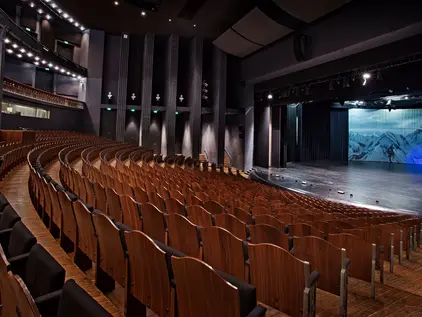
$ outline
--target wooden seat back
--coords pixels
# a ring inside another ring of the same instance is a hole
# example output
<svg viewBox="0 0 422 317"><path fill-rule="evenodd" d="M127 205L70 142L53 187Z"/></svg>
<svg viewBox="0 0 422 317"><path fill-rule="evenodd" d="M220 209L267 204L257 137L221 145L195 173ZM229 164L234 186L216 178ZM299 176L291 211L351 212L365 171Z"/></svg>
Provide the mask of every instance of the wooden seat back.
<svg viewBox="0 0 422 317"><path fill-rule="evenodd" d="M255 216L255 224L258 225L263 224L270 225L276 228L282 232L284 232L284 223L279 220L273 216L271 215L265 214L267 215L261 215Z"/></svg>
<svg viewBox="0 0 422 317"><path fill-rule="evenodd" d="M204 227L208 227L213 225L213 218L212 214L207 211L202 207L197 205L193 205L195 206L188 206L187 209L187 213L188 217L187 218L193 223L198 226Z"/></svg>
<svg viewBox="0 0 422 317"><path fill-rule="evenodd" d="M177 288L177 298L179 315L189 317L197 316L206 317L212 317L216 316L223 317L240 317L240 301L238 289L224 280L213 268L198 259L186 257L184 258L178 258L172 257L172 262ZM214 291L209 292L210 288Z"/></svg>
<svg viewBox="0 0 422 317"><path fill-rule="evenodd" d="M106 214L113 218L115 222L122 222L122 207L120 201L120 197L122 196L118 194L114 189L110 188L106 188L105 193L106 191L107 201L107 205Z"/></svg>
<svg viewBox="0 0 422 317"><path fill-rule="evenodd" d="M134 297L153 311L160 316L166 316L171 317L173 312L171 298L172 300L170 283L167 269L165 252L158 248L151 238L139 231L134 231L128 232L126 231L124 235L128 252L129 262L129 269L131 280L129 291Z"/></svg>
<svg viewBox="0 0 422 317"><path fill-rule="evenodd" d="M58 191L57 194L60 205L62 217L62 223L61 232L75 244L77 240L77 225L73 209L73 203L65 192L61 191Z"/></svg>
<svg viewBox="0 0 422 317"><path fill-rule="evenodd" d="M106 194L105 189L100 183L96 182L94 182L94 183L95 203L95 205L94 203L96 209L100 210L105 213L107 212L107 198Z"/></svg>
<svg viewBox="0 0 422 317"><path fill-rule="evenodd" d="M61 216L62 218L60 204L58 198L56 189L51 182L48 185L48 191L50 196L52 209L51 210L51 219L54 224L60 229L61 227Z"/></svg>
<svg viewBox="0 0 422 317"><path fill-rule="evenodd" d="M248 271L245 263L245 259L243 253L243 241L235 236L225 229L218 227L209 227L205 228L201 228L201 233L203 245L203 260L214 268L236 277L241 280L248 281L249 277Z"/></svg>
<svg viewBox="0 0 422 317"><path fill-rule="evenodd" d="M159 210L163 212L166 210L165 207L165 203L163 198L156 192L150 192L148 195L150 203L151 203L156 206Z"/></svg>
<svg viewBox="0 0 422 317"><path fill-rule="evenodd" d="M7 303L6 308L2 310L2 315L10 317L42 317L38 309L34 300L25 284L22 279L18 276L9 271L7 274L8 283L10 286L10 292L7 294L2 294L3 298L2 301Z"/></svg>
<svg viewBox="0 0 422 317"><path fill-rule="evenodd" d="M142 218L143 232L153 239L153 240L157 240L166 243L166 229L165 224L164 213L160 211L157 207L150 203L146 203L141 205L141 214Z"/></svg>
<svg viewBox="0 0 422 317"><path fill-rule="evenodd" d="M120 196L120 200L122 208L123 224L130 227L135 230L142 230L141 209L141 204L137 202L131 197L124 195L126 196Z"/></svg>
<svg viewBox="0 0 422 317"><path fill-rule="evenodd" d="M135 200L141 204L149 202L148 196L146 191L142 188L137 186L133 188L134 192Z"/></svg>
<svg viewBox="0 0 422 317"><path fill-rule="evenodd" d="M215 201L211 200L205 202L204 203L203 207L212 214L214 215L221 214L225 212L225 208L222 205Z"/></svg>
<svg viewBox="0 0 422 317"><path fill-rule="evenodd" d="M120 237L120 231L110 219L109 217L104 214L94 212L92 215L95 228L98 239L98 255L97 270L98 266L112 278L116 282L122 286L125 286L126 273L126 269L124 252Z"/></svg>
<svg viewBox="0 0 422 317"><path fill-rule="evenodd" d="M307 236L303 237L294 237L293 246L294 244L294 255L301 260L311 262L313 268L321 274L317 287L333 294L340 295L341 285L341 279L340 274L344 266L345 253L345 249L336 247L334 244L320 238L312 236Z"/></svg>
<svg viewBox="0 0 422 317"><path fill-rule="evenodd" d="M253 218L251 214L247 211L241 208L237 207L231 212L235 217L236 217L248 225L253 223Z"/></svg>
<svg viewBox="0 0 422 317"><path fill-rule="evenodd" d="M272 226L264 224L254 225L249 226L251 242L255 244L266 243L274 244L288 251L289 249L289 239L287 234L285 234L276 228Z"/></svg>
<svg viewBox="0 0 422 317"><path fill-rule="evenodd" d="M215 225L219 227L223 228L227 230L237 237L242 240L246 240L247 239L246 232L246 224L234 216L230 214L224 214L226 213L222 214L218 214L214 216L215 220Z"/></svg>
<svg viewBox="0 0 422 317"><path fill-rule="evenodd" d="M328 234L328 241L338 248L343 248L347 250L347 255L351 262L349 270L349 276L371 283L371 294L373 298L375 295L375 276L376 254L376 245L366 241L354 235L342 233L343 234Z"/></svg>
<svg viewBox="0 0 422 317"><path fill-rule="evenodd" d="M95 194L93 184L86 176L85 178L83 178L84 183L86 192L86 202L95 208L97 208L96 205ZM105 212L104 210L103 212Z"/></svg>
<svg viewBox="0 0 422 317"><path fill-rule="evenodd" d="M201 252L200 243L198 235L198 227L183 216L179 214L167 214L165 217L167 225L169 238L169 246L174 248L189 256L197 258L201 258Z"/></svg>
<svg viewBox="0 0 422 317"><path fill-rule="evenodd" d="M285 250L277 246L270 244L248 244L248 252L250 264L250 280L251 284L256 286L257 300L282 312L292 317L315 316L315 307L316 285L308 285L308 279L311 273L311 265L307 262L300 260Z"/></svg>
<svg viewBox="0 0 422 317"><path fill-rule="evenodd" d="M271 212L271 210L270 209L263 206L259 206L258 204L258 206L254 206L252 209L252 215L255 216L265 214L270 214Z"/></svg>
<svg viewBox="0 0 422 317"><path fill-rule="evenodd" d="M74 213L77 225L77 245L80 250L92 261L96 261L97 257L97 240L93 223L92 218L92 213L85 207L81 201L76 201L73 206L74 206Z"/></svg>
<svg viewBox="0 0 422 317"><path fill-rule="evenodd" d="M184 196L180 191L176 190L171 190L170 193L170 197L179 201L183 204L185 204L185 198Z"/></svg>
<svg viewBox="0 0 422 317"><path fill-rule="evenodd" d="M166 210L165 208L166 213L171 214L179 214L185 216L186 216L186 209L184 205L179 201L173 198L168 198L170 199L166 199L165 202Z"/></svg>
<svg viewBox="0 0 422 317"><path fill-rule="evenodd" d="M297 224L290 225L289 228L289 235L298 237L313 236L323 239L325 238L325 236L324 232L320 231L312 226L308 224L304 223L295 223Z"/></svg>

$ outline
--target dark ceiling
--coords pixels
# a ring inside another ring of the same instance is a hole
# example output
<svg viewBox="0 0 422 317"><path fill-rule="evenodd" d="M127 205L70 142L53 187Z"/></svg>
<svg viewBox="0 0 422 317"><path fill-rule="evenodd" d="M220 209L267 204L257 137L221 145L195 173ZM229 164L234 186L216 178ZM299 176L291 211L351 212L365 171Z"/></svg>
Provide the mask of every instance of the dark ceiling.
<svg viewBox="0 0 422 317"><path fill-rule="evenodd" d="M250 0L163 0L157 11L146 10L146 16L141 15L142 8L121 0L118 6L114 5L115 0L57 0L56 3L64 10L87 27L93 29L100 29L115 34L123 32L138 34L144 34L148 32L159 34L176 34L182 36L190 36L199 35L207 38L214 39L225 30L251 10L254 1ZM130 0L130 2L143 2ZM148 0L147 3L156 2Z"/></svg>

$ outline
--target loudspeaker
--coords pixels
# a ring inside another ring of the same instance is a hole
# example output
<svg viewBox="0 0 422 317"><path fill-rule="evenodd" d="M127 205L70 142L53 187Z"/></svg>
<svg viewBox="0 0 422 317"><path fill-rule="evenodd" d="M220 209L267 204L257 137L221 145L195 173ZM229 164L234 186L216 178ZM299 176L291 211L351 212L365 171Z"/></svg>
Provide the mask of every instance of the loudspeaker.
<svg viewBox="0 0 422 317"><path fill-rule="evenodd" d="M312 57L310 56L312 55L311 48L311 37L307 35L298 33L299 34L294 35L293 42L294 40L293 46L295 57L297 61L303 61L307 60Z"/></svg>

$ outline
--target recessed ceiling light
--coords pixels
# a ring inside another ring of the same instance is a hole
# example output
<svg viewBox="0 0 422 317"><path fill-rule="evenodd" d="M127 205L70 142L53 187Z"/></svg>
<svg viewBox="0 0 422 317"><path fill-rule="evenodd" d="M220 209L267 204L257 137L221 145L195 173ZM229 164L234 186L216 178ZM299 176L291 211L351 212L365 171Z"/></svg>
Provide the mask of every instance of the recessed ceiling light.
<svg viewBox="0 0 422 317"><path fill-rule="evenodd" d="M49 67L53 67L54 65L51 63L48 64Z"/></svg>
<svg viewBox="0 0 422 317"><path fill-rule="evenodd" d="M7 53L12 54L13 52L13 50L11 49L7 49Z"/></svg>
<svg viewBox="0 0 422 317"><path fill-rule="evenodd" d="M54 3L53 3L50 5L54 8L56 8L58 6Z"/></svg>
<svg viewBox="0 0 422 317"><path fill-rule="evenodd" d="M80 30L83 31L86 29L82 26L80 26Z"/></svg>
<svg viewBox="0 0 422 317"><path fill-rule="evenodd" d="M62 13L63 11L59 8L57 9L58 13Z"/></svg>
<svg viewBox="0 0 422 317"><path fill-rule="evenodd" d="M170 17L168 21L171 22L172 20Z"/></svg>
<svg viewBox="0 0 422 317"><path fill-rule="evenodd" d="M41 61L42 64L46 64L46 61L44 60Z"/></svg>
<svg viewBox="0 0 422 317"><path fill-rule="evenodd" d="M67 13L63 13L63 17L66 18L68 18L68 14Z"/></svg>
<svg viewBox="0 0 422 317"><path fill-rule="evenodd" d="M38 9L37 11L40 15L41 13L42 15L43 11L42 9Z"/></svg>
<svg viewBox="0 0 422 317"><path fill-rule="evenodd" d="M73 18L69 18L69 22L72 23L74 22L74 19Z"/></svg>
<svg viewBox="0 0 422 317"><path fill-rule="evenodd" d="M59 70L59 67L57 66L53 67L57 70Z"/></svg>
<svg viewBox="0 0 422 317"><path fill-rule="evenodd" d="M69 70L68 72L66 72L67 75L71 75L70 74Z"/></svg>
<svg viewBox="0 0 422 317"><path fill-rule="evenodd" d="M34 64L38 66L39 64L39 62L34 62Z"/></svg>
<svg viewBox="0 0 422 317"><path fill-rule="evenodd" d="M77 76L78 80L79 79L83 78L81 76Z"/></svg>
<svg viewBox="0 0 422 317"><path fill-rule="evenodd" d="M118 6L119 4L119 2L118 1L114 1L114 5Z"/></svg>
<svg viewBox="0 0 422 317"><path fill-rule="evenodd" d="M141 15L144 16L146 16L146 12L145 11L141 11Z"/></svg>
<svg viewBox="0 0 422 317"><path fill-rule="evenodd" d="M27 51L23 48L21 48L20 51L21 53L25 53Z"/></svg>
<svg viewBox="0 0 422 317"><path fill-rule="evenodd" d="M22 55L21 54L17 54L18 59L19 58L22 58Z"/></svg>
<svg viewBox="0 0 422 317"><path fill-rule="evenodd" d="M72 74L72 77L76 77L76 75L74 74Z"/></svg>
<svg viewBox="0 0 422 317"><path fill-rule="evenodd" d="M196 27L196 24L192 25L195 27Z"/></svg>
<svg viewBox="0 0 422 317"><path fill-rule="evenodd" d="M78 24L80 23L76 22L74 23L75 27L78 27L80 25Z"/></svg>
<svg viewBox="0 0 422 317"><path fill-rule="evenodd" d="M30 52L28 52L27 55L28 57L32 57L34 55Z"/></svg>
<svg viewBox="0 0 422 317"><path fill-rule="evenodd" d="M31 9L32 8L36 5L32 2L30 4Z"/></svg>
<svg viewBox="0 0 422 317"><path fill-rule="evenodd" d="M52 17L48 14L44 17L48 20L52 19L50 18Z"/></svg>
<svg viewBox="0 0 422 317"><path fill-rule="evenodd" d="M12 46L12 47L16 49L17 47L18 49L18 45L14 43Z"/></svg>
<svg viewBox="0 0 422 317"><path fill-rule="evenodd" d="M45 0L45 2L49 3L51 0Z"/></svg>
<svg viewBox="0 0 422 317"><path fill-rule="evenodd" d="M10 40L7 38L5 38L5 42L6 44L10 43Z"/></svg>

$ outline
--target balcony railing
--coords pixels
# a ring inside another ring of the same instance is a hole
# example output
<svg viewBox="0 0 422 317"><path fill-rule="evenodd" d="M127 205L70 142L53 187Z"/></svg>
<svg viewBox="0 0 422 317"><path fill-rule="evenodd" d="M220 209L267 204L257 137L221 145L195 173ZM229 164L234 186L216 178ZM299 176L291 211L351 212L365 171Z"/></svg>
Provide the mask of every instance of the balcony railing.
<svg viewBox="0 0 422 317"><path fill-rule="evenodd" d="M80 109L84 109L84 103L80 101L59 96L42 90L36 89L13 80L7 78L3 78L3 90L8 93L20 96L44 103L66 107Z"/></svg>

